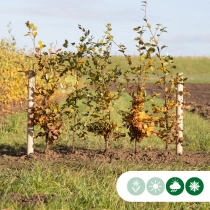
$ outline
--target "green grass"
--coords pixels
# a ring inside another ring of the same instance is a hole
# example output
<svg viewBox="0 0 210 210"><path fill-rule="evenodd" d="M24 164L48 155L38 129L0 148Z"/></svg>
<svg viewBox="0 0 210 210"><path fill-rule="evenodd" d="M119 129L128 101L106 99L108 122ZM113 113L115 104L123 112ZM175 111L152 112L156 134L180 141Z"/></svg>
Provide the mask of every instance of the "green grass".
<svg viewBox="0 0 210 210"><path fill-rule="evenodd" d="M183 170L190 171L201 170L210 171L210 166L206 164L201 164L194 166L188 164L175 162L158 164L152 163L146 164L143 161L135 162L119 160L114 160L110 163L96 160L89 161L61 158L53 160L29 159L21 162L18 157L5 156L0 158L0 209L70 209L74 210L77 209L116 210L114 209L123 210L143 209L158 210L205 209L209 209L209 203L166 203L130 203L122 200L118 195L116 191L116 183L118 178L123 172L136 170L141 171L158 170L156 171L178 170ZM1 121L0 130L0 148L1 154L6 153L14 154L26 151L26 113L19 113L0 120ZM184 112L184 151L210 151L210 134L209 132L210 122L192 113ZM45 194L50 196L55 195L47 204L41 203L35 206L29 205L23 206L19 206L18 202L14 202L9 196L11 192L18 193L27 197L36 194ZM104 149L103 139L93 135L89 135L85 140L77 140L76 144L76 148L93 149ZM144 147L151 146L156 150L163 150L165 145L160 139L152 137L143 140L138 149L144 149ZM110 147L121 149L124 151L129 151L133 150L133 144L130 143L128 136L115 142L110 142ZM68 148L71 146L71 133L67 132L66 134L62 134L62 138L53 148L60 146ZM126 109L129 105L130 98L126 93L121 100L116 105L116 109ZM41 139L35 139L35 149L44 149L44 141ZM114 119L119 122L120 118L115 111ZM175 150L175 146L170 144L170 150Z"/></svg>
<svg viewBox="0 0 210 210"><path fill-rule="evenodd" d="M189 79L185 81L188 83L210 83L210 58L206 57L174 57L174 63L177 67L178 68L174 69L174 74L183 72L185 77ZM126 59L122 56L112 56L113 66L118 62L120 62L120 67L123 69L127 69L128 65ZM132 61L134 66L138 65L139 61L138 57L132 57ZM156 81L156 77L151 77L150 81L148 82L152 82Z"/></svg>
<svg viewBox="0 0 210 210"><path fill-rule="evenodd" d="M27 196L37 194L55 195L54 199L51 199L48 205L40 204L36 209L87 209L108 209L112 210L116 209L125 210L141 209L162 210L175 209L173 210L184 209L207 209L209 203L130 203L122 200L118 195L115 189L117 178L124 172L131 170L146 171L155 169L158 170L169 170L173 168L173 170L195 170L196 167L190 167L186 165L170 164L170 166L152 164L149 166L144 166L144 164L140 162L138 164L122 162L113 162L112 164L95 162L87 163L77 162L69 160L67 165L65 160L58 162L54 161L48 162L35 161L31 162L25 162L16 168L2 170L0 176L1 180L0 191L4 194L1 198L1 209L5 208L16 209L20 209L24 208L14 203L7 202L7 194L10 192L19 193ZM209 165L204 168L209 171ZM34 209L33 207L28 206L27 209ZM24 167L21 170L20 167Z"/></svg>

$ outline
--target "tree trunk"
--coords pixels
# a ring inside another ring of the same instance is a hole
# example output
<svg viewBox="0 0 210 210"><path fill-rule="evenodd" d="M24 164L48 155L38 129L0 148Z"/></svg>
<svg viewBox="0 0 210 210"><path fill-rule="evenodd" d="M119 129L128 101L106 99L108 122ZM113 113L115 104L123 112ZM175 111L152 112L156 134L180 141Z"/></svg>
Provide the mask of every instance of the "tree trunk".
<svg viewBox="0 0 210 210"><path fill-rule="evenodd" d="M105 148L104 152L107 152L108 150L108 138L105 138Z"/></svg>
<svg viewBox="0 0 210 210"><path fill-rule="evenodd" d="M77 118L77 114L75 112L74 119L74 126L73 130L72 143L72 153L76 152L75 151L75 145L76 131Z"/></svg>
<svg viewBox="0 0 210 210"><path fill-rule="evenodd" d="M168 142L166 142L165 150L166 149L167 151L168 147Z"/></svg>
<svg viewBox="0 0 210 210"><path fill-rule="evenodd" d="M135 146L134 151L135 149L135 154L139 153L138 152L137 144L137 140L135 138Z"/></svg>

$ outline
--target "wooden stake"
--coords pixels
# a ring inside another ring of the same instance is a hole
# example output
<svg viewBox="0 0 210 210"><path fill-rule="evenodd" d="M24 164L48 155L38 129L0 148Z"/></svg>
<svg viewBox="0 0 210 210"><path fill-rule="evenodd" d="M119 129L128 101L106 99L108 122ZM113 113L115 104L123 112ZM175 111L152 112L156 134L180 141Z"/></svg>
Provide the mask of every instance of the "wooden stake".
<svg viewBox="0 0 210 210"><path fill-rule="evenodd" d="M35 74L34 70L29 70L28 87L28 114L27 119L28 117L28 123L30 120L30 115L32 114L32 110L34 106L34 98L35 80ZM31 154L29 153L34 153L34 147L33 149L34 139L34 127L33 125L27 124L27 155Z"/></svg>
<svg viewBox="0 0 210 210"><path fill-rule="evenodd" d="M177 86L177 90L176 99L178 103L178 106L176 108L176 113L178 124L178 138L176 144L176 153L180 155L182 155L183 151L182 142L183 140L180 143L180 139L183 139L183 78L183 73L177 73L178 78L179 76L179 81L180 81Z"/></svg>

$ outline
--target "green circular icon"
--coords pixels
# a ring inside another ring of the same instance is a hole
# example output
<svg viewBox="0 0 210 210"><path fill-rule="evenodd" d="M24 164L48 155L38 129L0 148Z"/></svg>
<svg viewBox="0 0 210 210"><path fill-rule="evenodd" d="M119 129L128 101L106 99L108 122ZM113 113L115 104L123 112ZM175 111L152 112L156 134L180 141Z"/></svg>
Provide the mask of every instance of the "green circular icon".
<svg viewBox="0 0 210 210"><path fill-rule="evenodd" d="M166 188L169 194L174 195L172 196L176 196L182 193L184 189L184 183L180 178L176 177L173 177L169 179L166 184Z"/></svg>
<svg viewBox="0 0 210 210"><path fill-rule="evenodd" d="M186 190L189 194L194 196L198 195L202 192L204 188L204 184L203 184L202 180L196 177L191 177L193 178L188 179L185 185Z"/></svg>
<svg viewBox="0 0 210 210"><path fill-rule="evenodd" d="M130 179L127 184L127 188L130 194L135 195L139 195L143 193L145 189L145 185L144 181L140 178L139 177L135 177L131 179Z"/></svg>
<svg viewBox="0 0 210 210"><path fill-rule="evenodd" d="M164 184L163 180L157 177L153 177L155 178L151 178L147 183L147 191L152 195L159 195L163 192L165 188L165 184Z"/></svg>

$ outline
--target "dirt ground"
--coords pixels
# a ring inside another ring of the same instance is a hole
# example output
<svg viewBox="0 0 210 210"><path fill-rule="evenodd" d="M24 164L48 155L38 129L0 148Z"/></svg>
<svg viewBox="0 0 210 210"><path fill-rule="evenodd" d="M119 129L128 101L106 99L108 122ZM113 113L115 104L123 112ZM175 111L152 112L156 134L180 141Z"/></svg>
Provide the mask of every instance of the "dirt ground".
<svg viewBox="0 0 210 210"><path fill-rule="evenodd" d="M18 164L23 165L29 161L52 161L56 163L61 162L64 160L69 161L67 160L72 160L76 162L86 163L94 161L97 162L111 163L116 161L125 162L123 161L134 162L143 162L146 164L170 164L174 162L178 162L181 164L186 164L191 166L195 166L199 164L208 165L210 164L210 153L206 152L193 152L185 151L183 155L176 155L176 152L168 150L167 151L145 150L140 150L135 155L134 151L124 151L117 149L111 149L105 153L101 150L81 149L77 149L73 154L70 149L61 148L54 150L50 150L46 153L43 151L35 151L33 154L25 155L23 150L16 153L10 154L9 152L5 154L0 153L1 157L0 158L0 168L8 167L11 168L15 167L16 168Z"/></svg>
<svg viewBox="0 0 210 210"><path fill-rule="evenodd" d="M210 154L201 152L186 152L181 156L177 156L175 151L147 151L141 150L136 154L132 151L124 151L117 149L111 149L105 153L103 151L93 150L88 150L80 149L73 153L68 150L64 149L53 151L49 151L46 155L42 152L37 152L33 154L26 156L24 155L19 157L19 162L24 161L28 159L55 160L63 159L63 158L67 159L71 159L75 161L81 162L91 162L94 160L98 162L104 162L111 163L114 161L126 161L137 162L142 161L146 163L155 163L160 164L164 163L168 164L179 161L183 163L195 166L198 164L210 164Z"/></svg>

